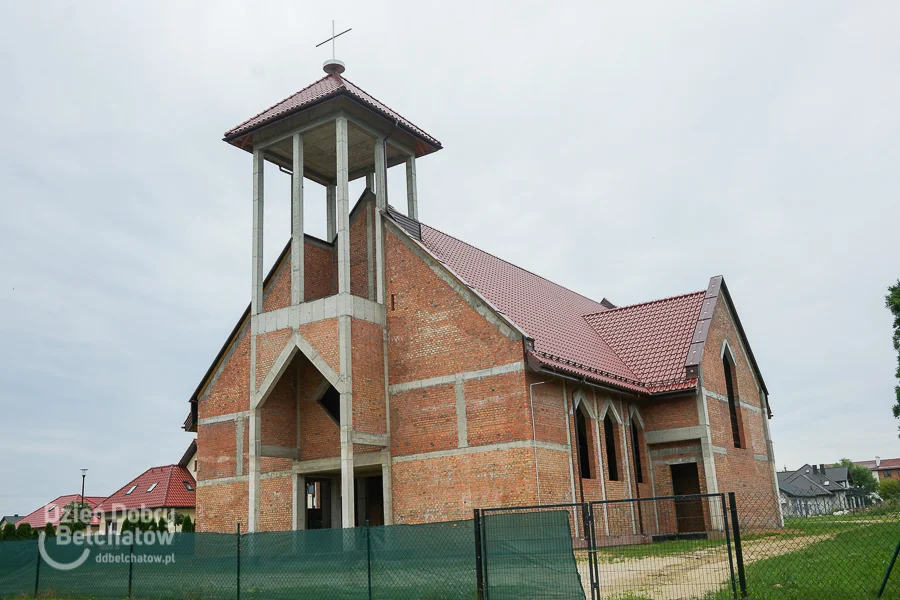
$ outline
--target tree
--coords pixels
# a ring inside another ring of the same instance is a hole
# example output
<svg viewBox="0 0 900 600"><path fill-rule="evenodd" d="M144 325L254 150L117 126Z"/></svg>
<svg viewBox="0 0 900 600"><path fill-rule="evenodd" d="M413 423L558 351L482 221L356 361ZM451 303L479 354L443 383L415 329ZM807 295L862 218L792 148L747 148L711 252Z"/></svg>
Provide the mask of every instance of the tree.
<svg viewBox="0 0 900 600"><path fill-rule="evenodd" d="M847 467L851 478L853 482L854 487L865 489L869 493L873 493L877 492L879 487L876 478L869 469L861 465L857 465L848 459L844 458L839 461L839 465Z"/></svg>
<svg viewBox="0 0 900 600"><path fill-rule="evenodd" d="M26 523L20 523L16 529L16 539L23 540L30 539L34 537L34 533L30 524Z"/></svg>
<svg viewBox="0 0 900 600"><path fill-rule="evenodd" d="M888 293L885 298L885 304L893 316L893 344L894 348L898 353L898 363L895 377L900 381L900 279L898 282L888 288ZM893 414L895 418L900 418L900 384L895 387L895 403L892 408Z"/></svg>
<svg viewBox="0 0 900 600"><path fill-rule="evenodd" d="M162 532L168 531L168 525L164 516L161 515L156 525L156 530Z"/></svg>
<svg viewBox="0 0 900 600"><path fill-rule="evenodd" d="M63 515L60 521L60 526L65 526L69 528L70 533L85 530L90 523L92 511L91 507L85 502L81 501L74 501L63 508Z"/></svg>
<svg viewBox="0 0 900 600"><path fill-rule="evenodd" d="M882 479L879 486L879 495L886 501L895 500L900 499L900 480L894 479Z"/></svg>
<svg viewBox="0 0 900 600"><path fill-rule="evenodd" d="M56 537L56 527L51 523L49 522L45 524L44 531L46 537Z"/></svg>
<svg viewBox="0 0 900 600"><path fill-rule="evenodd" d="M15 524L11 523L6 523L3 529L0 533L0 538L7 541L11 541L17 539L16 529Z"/></svg>
<svg viewBox="0 0 900 600"><path fill-rule="evenodd" d="M181 526L182 526L182 532L194 532L195 530L194 525L189 515L185 515L183 518Z"/></svg>

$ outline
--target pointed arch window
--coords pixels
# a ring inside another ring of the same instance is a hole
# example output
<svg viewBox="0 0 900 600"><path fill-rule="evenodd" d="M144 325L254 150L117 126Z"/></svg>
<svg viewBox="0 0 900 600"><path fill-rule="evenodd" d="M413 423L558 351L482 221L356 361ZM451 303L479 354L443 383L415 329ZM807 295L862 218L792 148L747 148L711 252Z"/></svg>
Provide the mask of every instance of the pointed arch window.
<svg viewBox="0 0 900 600"><path fill-rule="evenodd" d="M618 461L616 447L616 443L615 428L612 420L608 412L604 419L604 433L607 464L608 475L610 481L619 481L618 468Z"/></svg>
<svg viewBox="0 0 900 600"><path fill-rule="evenodd" d="M634 418L632 418L630 422L633 456L633 460L635 467L636 479L637 483L643 483L643 472L640 449L639 434Z"/></svg>
<svg viewBox="0 0 900 600"><path fill-rule="evenodd" d="M588 438L589 426L588 428L589 418L586 412L585 406L582 402L576 410L576 438L578 454L578 459L580 475L581 479L591 479L591 465Z"/></svg>
<svg viewBox="0 0 900 600"><path fill-rule="evenodd" d="M733 442L735 448L744 448L744 438L742 428L742 422L740 409L738 401L737 381L735 364L727 347L722 356L728 402L729 413Z"/></svg>

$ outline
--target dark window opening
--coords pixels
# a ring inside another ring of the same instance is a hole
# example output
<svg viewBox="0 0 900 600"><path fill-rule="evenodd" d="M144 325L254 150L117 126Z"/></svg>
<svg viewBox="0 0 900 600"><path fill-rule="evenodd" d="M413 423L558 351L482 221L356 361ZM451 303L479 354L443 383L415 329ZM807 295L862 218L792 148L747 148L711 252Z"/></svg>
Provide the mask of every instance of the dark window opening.
<svg viewBox="0 0 900 600"><path fill-rule="evenodd" d="M728 353L723 354L723 365L724 369L729 411L734 447L737 448L742 448L741 440L740 421L734 383L735 375L735 369Z"/></svg>
<svg viewBox="0 0 900 600"><path fill-rule="evenodd" d="M643 478L641 456L639 445L638 431L633 418L631 421L631 432L636 478L637 483L643 483Z"/></svg>
<svg viewBox="0 0 900 600"><path fill-rule="evenodd" d="M391 310L394 311L395 309L395 294L391 294Z"/></svg>
<svg viewBox="0 0 900 600"><path fill-rule="evenodd" d="M576 411L576 439L578 450L578 454L580 477L583 479L591 479L590 453L587 434L588 430L587 422L587 418L583 404Z"/></svg>
<svg viewBox="0 0 900 600"><path fill-rule="evenodd" d="M328 389L319 401L320 404L336 423L340 424L340 394L332 385Z"/></svg>
<svg viewBox="0 0 900 600"><path fill-rule="evenodd" d="M618 463L616 449L615 433L613 423L609 415L604 418L604 429L605 445L609 478L612 481L618 481Z"/></svg>

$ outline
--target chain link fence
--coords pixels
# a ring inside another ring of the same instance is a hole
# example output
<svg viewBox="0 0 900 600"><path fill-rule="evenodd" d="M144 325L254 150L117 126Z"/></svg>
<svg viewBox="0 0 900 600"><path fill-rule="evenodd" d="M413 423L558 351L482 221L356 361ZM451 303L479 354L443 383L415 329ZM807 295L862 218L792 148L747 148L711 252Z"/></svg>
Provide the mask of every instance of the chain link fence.
<svg viewBox="0 0 900 600"><path fill-rule="evenodd" d="M715 600L746 597L765 600L818 598L865 599L876 597L883 585L883 598L900 599L900 575L886 577L900 543L900 503L873 504L867 497L843 504L850 509L793 512L784 508L789 500L751 489L737 494L705 494L543 506L476 510L473 520L430 524L247 534L171 533L164 543L146 543L146 539L104 538L105 545L91 544L88 558L73 569L58 568L79 562L85 547L61 544L59 538L47 538L43 555L36 540L0 542L0 598L47 597L54 598L228 600L300 598L470 600L539 599L611 599L630 600L692 598Z"/></svg>

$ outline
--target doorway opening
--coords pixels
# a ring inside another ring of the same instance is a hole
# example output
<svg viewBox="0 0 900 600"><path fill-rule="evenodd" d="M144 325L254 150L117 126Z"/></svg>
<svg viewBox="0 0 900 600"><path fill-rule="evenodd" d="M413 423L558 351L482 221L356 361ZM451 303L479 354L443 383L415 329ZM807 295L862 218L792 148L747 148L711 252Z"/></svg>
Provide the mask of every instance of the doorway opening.
<svg viewBox="0 0 900 600"><path fill-rule="evenodd" d="M675 500L675 514L677 525L677 532L682 533L691 533L702 532L706 530L703 506L703 498L680 498ZM697 462L671 465L673 492L674 496L692 495L701 493L698 467Z"/></svg>

